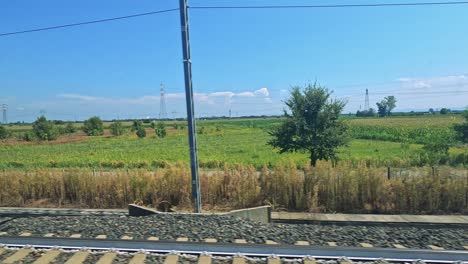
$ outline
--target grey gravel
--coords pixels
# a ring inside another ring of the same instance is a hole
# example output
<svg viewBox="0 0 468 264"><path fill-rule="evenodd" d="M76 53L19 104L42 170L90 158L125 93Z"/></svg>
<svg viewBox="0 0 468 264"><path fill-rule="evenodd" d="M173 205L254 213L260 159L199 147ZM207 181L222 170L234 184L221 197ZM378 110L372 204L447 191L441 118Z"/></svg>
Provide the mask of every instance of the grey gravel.
<svg viewBox="0 0 468 264"><path fill-rule="evenodd" d="M359 243L369 243L377 247L394 247L393 244L400 244L409 248L428 248L428 244L451 249L461 249L468 244L468 230L463 228L438 228L375 226L351 226L317 225L264 224L228 216L219 216L170 214L139 217L132 217L124 215L94 216L66 216L54 217L46 216L14 219L0 226L0 231L15 235L25 232L30 232L34 235L42 235L50 232L63 237L81 233L83 238L93 238L103 233L109 238L119 238L125 235L130 236L134 239L145 239L153 235L163 240L174 240L178 237L187 237L192 241L201 241L205 238L215 238L221 242L232 242L236 239L245 239L250 243L264 243L267 239L282 243L292 244L299 240L306 241L316 245L327 245L327 242L336 242L340 246L359 246Z"/></svg>

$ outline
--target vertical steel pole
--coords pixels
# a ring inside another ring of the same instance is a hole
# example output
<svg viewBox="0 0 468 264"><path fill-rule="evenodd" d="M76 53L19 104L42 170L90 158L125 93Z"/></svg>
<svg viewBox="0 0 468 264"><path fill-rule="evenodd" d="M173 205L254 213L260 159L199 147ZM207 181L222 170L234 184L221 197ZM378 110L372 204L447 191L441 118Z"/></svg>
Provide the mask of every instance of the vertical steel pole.
<svg viewBox="0 0 468 264"><path fill-rule="evenodd" d="M180 6L181 31L182 35L183 62L184 64L185 88L186 97L187 115L189 139L190 154L192 182L192 197L194 205L194 209L196 213L201 213L201 204L200 189L198 173L197 145L196 140L196 129L194 117L194 107L193 98L192 79L191 62L188 17L188 7L187 0L179 0Z"/></svg>

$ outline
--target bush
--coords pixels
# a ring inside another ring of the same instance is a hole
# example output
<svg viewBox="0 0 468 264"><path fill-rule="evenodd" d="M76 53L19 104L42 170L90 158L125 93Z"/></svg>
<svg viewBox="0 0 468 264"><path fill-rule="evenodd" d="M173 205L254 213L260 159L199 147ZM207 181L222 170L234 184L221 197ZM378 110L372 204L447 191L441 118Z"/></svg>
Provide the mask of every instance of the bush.
<svg viewBox="0 0 468 264"><path fill-rule="evenodd" d="M95 116L94 116L85 121L83 127L83 131L89 136L99 136L104 134L103 123L101 119L99 117Z"/></svg>
<svg viewBox="0 0 468 264"><path fill-rule="evenodd" d="M123 135L125 133L125 129L121 122L118 121L113 123L110 126L110 128L112 135L117 136Z"/></svg>
<svg viewBox="0 0 468 264"><path fill-rule="evenodd" d="M144 128L142 127L141 127L137 130L136 134L139 138L143 138L146 137L146 132Z"/></svg>
<svg viewBox="0 0 468 264"><path fill-rule="evenodd" d="M454 128L457 134L457 139L464 143L468 143L468 110L467 110L463 112L463 115L465 119L465 123L455 125Z"/></svg>
<svg viewBox="0 0 468 264"><path fill-rule="evenodd" d="M165 127L163 123L158 123L155 130L156 135L160 138L164 138L167 134Z"/></svg>
<svg viewBox="0 0 468 264"><path fill-rule="evenodd" d="M33 124L33 130L36 137L40 140L48 141L49 140L55 140L59 136L59 132L54 122L47 120L45 116L40 116Z"/></svg>
<svg viewBox="0 0 468 264"><path fill-rule="evenodd" d="M10 135L9 131L3 126L0 126L0 139L7 139Z"/></svg>
<svg viewBox="0 0 468 264"><path fill-rule="evenodd" d="M29 141L33 141L37 138L36 137L33 131L28 131L26 132L22 134L21 133L19 139L24 141L31 142Z"/></svg>
<svg viewBox="0 0 468 264"><path fill-rule="evenodd" d="M67 123L67 124L63 130L65 132L63 133L70 134L77 132L77 128L72 124L74 123Z"/></svg>
<svg viewBox="0 0 468 264"><path fill-rule="evenodd" d="M137 131L141 128L143 128L143 122L140 120L134 120L132 125L131 128L132 131Z"/></svg>

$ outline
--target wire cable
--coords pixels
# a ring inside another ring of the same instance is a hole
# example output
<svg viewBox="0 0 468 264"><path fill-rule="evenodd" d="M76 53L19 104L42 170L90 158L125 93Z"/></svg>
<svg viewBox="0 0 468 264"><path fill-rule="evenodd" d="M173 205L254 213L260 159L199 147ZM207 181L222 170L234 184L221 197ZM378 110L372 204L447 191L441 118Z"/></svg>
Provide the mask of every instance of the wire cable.
<svg viewBox="0 0 468 264"><path fill-rule="evenodd" d="M174 9L169 9L156 11L137 14L118 17L108 18L96 20L81 22L69 24L55 26L39 28L20 31L11 32L5 33L1 33L0 36L1 37L12 35L28 33L34 32L51 30L63 28L73 27L85 25L92 24L107 22L118 20L128 19L137 17L146 16L164 13L175 11L179 10L179 8L172 8Z"/></svg>
<svg viewBox="0 0 468 264"><path fill-rule="evenodd" d="M311 8L346 8L369 7L399 7L412 6L425 6L448 5L463 5L468 4L468 1L449 1L447 2L420 2L410 3L406 2L396 3L387 3L365 4L336 4L314 5L263 5L241 6L189 6L189 8L194 9L288 9Z"/></svg>

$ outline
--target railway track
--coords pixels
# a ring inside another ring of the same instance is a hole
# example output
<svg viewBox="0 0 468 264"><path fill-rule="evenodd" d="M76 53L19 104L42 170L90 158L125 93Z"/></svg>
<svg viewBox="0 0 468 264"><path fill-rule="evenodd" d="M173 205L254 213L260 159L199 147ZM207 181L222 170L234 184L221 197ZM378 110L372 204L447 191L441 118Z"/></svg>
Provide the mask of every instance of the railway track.
<svg viewBox="0 0 468 264"><path fill-rule="evenodd" d="M0 215L0 263L157 263L192 263L217 264L268 263L275 264L292 262L310 264L316 263L343 264L354 262L372 263L377 262L406 263L422 260L427 263L441 263L468 262L468 230L464 228L394 229L396 227L372 227L362 226L352 227L304 225L262 224L230 217L182 215L173 214L142 217L130 217L121 212L85 213L76 210L67 212L66 215L44 216L42 212ZM422 237L411 233L425 233Z"/></svg>
<svg viewBox="0 0 468 264"><path fill-rule="evenodd" d="M58 258L65 262L71 260L75 261L70 263L92 263L93 259L97 263L150 263L157 263L150 260L145 262L146 258L150 259L156 257L164 259L164 263L171 264L185 259L189 262L210 263L220 261L239 264L253 261L261 263L302 262L310 264L320 261L334 261L340 263L385 261L395 263L405 263L419 260L428 263L443 263L468 262L468 251L384 248L354 247L329 247L305 245L261 244L232 243L202 242L113 239L92 239L70 238L9 236L1 236L0 241L3 245L0 249L0 260L4 263L61 263L55 262ZM3 259L2 254L8 254Z"/></svg>

